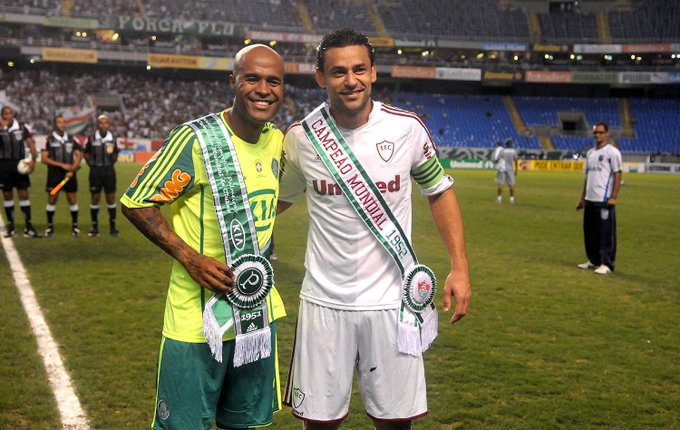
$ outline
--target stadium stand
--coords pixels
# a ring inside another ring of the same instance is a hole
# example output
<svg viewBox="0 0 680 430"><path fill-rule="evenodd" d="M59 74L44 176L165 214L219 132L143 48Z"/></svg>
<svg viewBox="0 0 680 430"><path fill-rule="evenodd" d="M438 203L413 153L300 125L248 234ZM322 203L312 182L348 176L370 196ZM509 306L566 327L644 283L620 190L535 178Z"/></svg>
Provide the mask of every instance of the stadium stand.
<svg viewBox="0 0 680 430"><path fill-rule="evenodd" d="M468 40L508 40L529 41L529 32L526 15L519 9L505 10L499 8L499 2L495 0L476 0L473 8L468 0L433 0L416 4L410 1L403 0L380 4L377 9L391 36L402 36L415 35L434 37L453 37Z"/></svg>
<svg viewBox="0 0 680 430"><path fill-rule="evenodd" d="M251 0L247 1L233 0L199 0L188 2L175 0L171 1L157 0L144 0L147 16L182 18L190 20L208 20L213 21L222 20L235 23L248 23L259 29L299 31L302 29L302 23L294 2L290 0Z"/></svg>
<svg viewBox="0 0 680 430"><path fill-rule="evenodd" d="M628 43L632 41L643 42L680 42L680 8L677 0L646 0L634 2L635 6L629 10L612 9L608 15L612 40L613 42Z"/></svg>
<svg viewBox="0 0 680 430"><path fill-rule="evenodd" d="M421 114L439 146L492 147L496 141L512 138L518 148L540 148L539 138L548 136L555 148L579 152L593 143L588 128L596 121L606 121L615 132L623 152L680 152L680 138L671 127L662 128L661 124L677 124L680 107L675 99L632 98L629 103L634 124L622 124L619 97L626 97L625 85L612 99L600 90L589 92L600 97L522 96L537 93L506 85L494 90L476 81L472 90L454 82L439 81L428 87L432 93L416 92L417 83L389 77L391 65L480 68L485 71L513 72L510 80L520 79L526 71L577 70L612 73L616 71L663 71L677 79L680 54L673 60L669 52L645 56L644 61L626 59L626 52L606 65L599 54L577 60L569 59L570 43L602 43L603 19L608 23L612 42L669 45L680 40L680 2L673 0L651 0L609 1L600 9L584 6L566 10L531 9L528 3L493 0L476 0L472 8L468 0L382 0L375 2L360 0L197 0L193 2L152 0L72 1L54 0L0 1L0 14L30 14L29 19L5 20L0 29L4 52L51 47L92 49L140 54L155 53L232 57L243 45L244 34L254 29L317 35L341 26L351 26L373 36L386 36L424 42L401 51L389 46L377 47L381 75L378 99ZM175 73L170 69L143 72L136 65L104 61L90 68L44 64L9 70L0 64L0 87L19 107L22 119L32 124L40 134L50 130L50 120L56 109L82 104L88 97L108 101L100 107L109 111L114 129L120 136L162 138L178 123L209 111L226 107L232 98L216 72ZM234 22L234 34L224 36L166 32L157 35L150 29L143 31L119 28L120 37L112 41L93 31L79 35L72 26L42 25L35 17L97 18L101 28L115 28L116 16L179 20L188 25L199 20ZM315 88L310 76L298 75L287 82L288 99L275 121L283 128L322 101L323 92ZM478 48L496 40L503 46L538 41L561 46L554 59L542 61L543 52L482 49ZM288 62L314 63L314 44L279 41L276 48ZM578 130L565 130L564 113L582 116ZM470 48L429 47L445 39ZM657 85L658 90L647 87L644 94L661 94L674 85ZM505 105L502 94L514 101L517 111ZM550 94L565 94L572 89L564 87ZM517 112L528 128L517 125ZM478 90L489 95L466 95Z"/></svg>
<svg viewBox="0 0 680 430"><path fill-rule="evenodd" d="M618 100L614 99L575 97L515 97L515 102L519 109L526 124L530 126L561 127L557 112L576 112L583 113L587 122L585 125L588 129L594 124L601 121L609 124L611 128L620 128L621 122L618 107Z"/></svg>
<svg viewBox="0 0 680 430"><path fill-rule="evenodd" d="M197 117L208 111L217 111L229 105L233 95L220 80L186 80L129 72L92 71L85 72L36 70L0 74L0 84L18 105L19 117L30 124L36 133L45 134L51 130L51 119L57 108L82 104L88 96L119 100L118 107L106 107L114 131L122 137L164 138L172 128L188 119ZM518 133L500 95L477 95L431 94L392 90L388 87L381 87L375 98L398 107L416 112L425 122L438 146L469 147L493 147L496 142L511 138L519 149L541 149L537 135L531 132L526 135ZM552 142L557 150L582 151L593 144L589 131L594 123L604 120L614 132L622 128L618 98L609 98L517 96L513 99L529 131L536 128L549 129ZM630 102L634 123L634 137L617 139L623 152L680 153L680 129L673 125L680 123L680 99L631 98ZM287 101L274 121L284 129L324 100L324 92L318 88L287 83L286 88ZM585 121L581 130L575 132L563 131L559 115L566 113L582 114Z"/></svg>
<svg viewBox="0 0 680 430"><path fill-rule="evenodd" d="M46 70L40 71L21 71L2 76L2 85L18 105L19 116L22 120L31 124L35 132L46 135L51 129L51 121L57 108L83 104L88 96L104 95L120 99L120 108L109 111L112 130L123 137L163 138L175 126L187 120L224 107L233 96L227 92L224 82L208 81L190 81L161 78L157 76L129 73L117 73L101 71L96 73L82 72L53 73ZM215 94L225 95L215 98Z"/></svg>
<svg viewBox="0 0 680 430"><path fill-rule="evenodd" d="M555 43L576 42L580 43L589 42L598 42L598 37L596 19L594 13L580 12L571 12L561 11L559 12L541 13L539 16L544 41L548 43Z"/></svg>
<svg viewBox="0 0 680 430"><path fill-rule="evenodd" d="M368 35L377 35L376 29L370 19L366 4L349 0L308 0L304 2L312 20L314 27L321 32L325 32L342 27L351 27L363 32Z"/></svg>
<svg viewBox="0 0 680 430"><path fill-rule="evenodd" d="M620 149L624 152L665 153L680 153L680 117L680 100L665 98L656 99L646 98L631 98L630 102L635 124L636 138L620 138L619 143Z"/></svg>
<svg viewBox="0 0 680 430"><path fill-rule="evenodd" d="M507 138L512 138L515 143L515 147L525 149L539 149L538 139L519 135L514 126L511 119L504 106L501 96L490 96L438 94L426 94L403 92L395 92L392 97L393 104L408 110L415 111L424 120L431 132L436 144L440 146L471 147L494 147L496 142L503 141Z"/></svg>
<svg viewBox="0 0 680 430"><path fill-rule="evenodd" d="M576 152L584 152L593 146L593 138L589 136L574 136L560 135L556 135L551 137L553 143L556 149L561 150L566 150Z"/></svg>

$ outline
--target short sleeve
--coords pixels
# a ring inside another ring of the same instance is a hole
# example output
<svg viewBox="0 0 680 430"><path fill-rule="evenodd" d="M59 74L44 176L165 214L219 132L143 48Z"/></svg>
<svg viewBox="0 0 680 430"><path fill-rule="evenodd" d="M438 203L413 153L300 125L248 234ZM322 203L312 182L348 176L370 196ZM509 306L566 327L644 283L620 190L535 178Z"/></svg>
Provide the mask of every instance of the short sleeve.
<svg viewBox="0 0 680 430"><path fill-rule="evenodd" d="M292 203L297 201L305 191L306 185L305 178L300 166L299 151L301 140L306 138L302 131L302 127L298 124L294 124L287 132L283 142L282 172L279 195L279 200L286 202Z"/></svg>
<svg viewBox="0 0 680 430"><path fill-rule="evenodd" d="M435 146L427 129L419 122L413 127L413 133L412 142L417 142L417 147L415 153L414 163L412 163L411 176L419 186L422 194L426 196L430 196L437 195L445 191L453 185L453 178L445 173L444 169L436 155Z"/></svg>
<svg viewBox="0 0 680 430"><path fill-rule="evenodd" d="M169 204L175 201L189 191L194 183L195 173L193 158L193 150L196 140L194 132L189 126L184 125L173 130L161 147L142 168L120 200L125 206L133 208L148 207Z"/></svg>
<svg viewBox="0 0 680 430"><path fill-rule="evenodd" d="M616 173L622 171L622 159L621 152L617 149L614 150L611 159L611 166L612 172Z"/></svg>

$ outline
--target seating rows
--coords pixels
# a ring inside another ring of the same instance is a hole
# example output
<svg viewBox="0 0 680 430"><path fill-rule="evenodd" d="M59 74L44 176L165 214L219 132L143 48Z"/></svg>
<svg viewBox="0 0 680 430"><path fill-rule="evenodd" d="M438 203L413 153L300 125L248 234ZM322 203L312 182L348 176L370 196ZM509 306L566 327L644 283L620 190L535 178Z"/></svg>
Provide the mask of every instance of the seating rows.
<svg viewBox="0 0 680 430"><path fill-rule="evenodd" d="M661 152L680 153L680 128L676 125L680 124L680 99L671 99L631 98L630 102L636 136L632 139L623 138L619 140L619 145L622 151L629 152L649 152L654 153Z"/></svg>
<svg viewBox="0 0 680 430"><path fill-rule="evenodd" d="M577 9L538 13L543 39L537 40L538 35L530 35L527 12L519 7L501 7L499 0L475 0L473 8L468 0L393 0L376 3L354 0L198 0L192 2L157 0L112 0L104 2L93 0L81 0L77 2L64 2L57 0L30 0L19 2L12 0L0 0L0 8L8 11L31 14L64 15L105 19L112 16L129 15L181 19L189 21L200 20L225 21L243 24L255 29L271 29L295 32L307 32L297 5L302 5L308 12L314 32L323 32L344 26L352 27L371 35L378 34L377 26L370 18L370 11L379 15L390 36L450 37L469 40L542 41L549 43L588 42L599 42L595 12ZM613 4L606 11L612 40L618 43L680 41L680 3L676 0L646 0L633 2L624 10Z"/></svg>
<svg viewBox="0 0 680 430"><path fill-rule="evenodd" d="M418 93L396 92L391 96L393 104L415 112L424 120L430 130L437 146L474 147L494 147L497 142L510 138L515 142L515 146L519 148L540 148L538 138L521 136L516 130L500 96L422 94Z"/></svg>
<svg viewBox="0 0 680 430"><path fill-rule="evenodd" d="M473 8L468 0L432 0L424 2L401 1L381 4L378 8L381 17L390 35L399 35L418 34L428 36L445 36L478 40L528 40L529 32L526 14L521 9L507 10L499 9L497 0L475 0Z"/></svg>
<svg viewBox="0 0 680 430"><path fill-rule="evenodd" d="M609 12L609 19L612 41L620 43L630 43L630 41L652 42L673 41L680 41L680 3L676 0L647 0L637 3L636 7L630 10L614 10Z"/></svg>
<svg viewBox="0 0 680 430"><path fill-rule="evenodd" d="M178 124L211 111L217 111L229 105L233 96L223 81L189 80L171 79L149 74L98 71L58 73L43 70L0 73L0 86L18 109L20 120L30 123L38 134L50 132L53 112L60 108L82 104L88 96L103 97L109 100L120 100L120 105L109 109L113 129L119 136L132 137L163 138ZM474 147L493 147L496 142L511 138L519 149L541 148L537 136L541 130L548 130L557 149L580 151L592 145L592 136L563 136L558 113L570 113L583 118L586 130L599 121L607 122L616 136L621 128L618 99L565 97L513 97L516 106L528 129L534 131L524 135L519 134L500 95L432 94L398 91L381 86L373 93L376 99L417 113L426 124L437 146ZM629 100L634 126L635 137L618 139L623 152L680 152L680 99L633 98ZM286 88L286 101L274 121L283 129L324 101L325 91L287 83Z"/></svg>
<svg viewBox="0 0 680 430"><path fill-rule="evenodd" d="M515 103L520 110L526 126L561 127L558 112L582 112L585 117L587 128L598 122L605 122L613 128L619 128L621 123L617 99L573 97L514 97Z"/></svg>

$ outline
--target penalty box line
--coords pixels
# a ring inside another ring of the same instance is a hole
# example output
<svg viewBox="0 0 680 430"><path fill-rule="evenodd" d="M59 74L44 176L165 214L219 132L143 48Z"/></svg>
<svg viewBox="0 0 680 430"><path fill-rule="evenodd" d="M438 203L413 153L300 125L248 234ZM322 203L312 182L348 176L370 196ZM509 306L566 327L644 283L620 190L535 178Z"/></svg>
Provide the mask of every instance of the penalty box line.
<svg viewBox="0 0 680 430"><path fill-rule="evenodd" d="M42 359L49 383L55 397L62 424L63 430L86 430L90 429L85 413L75 392L72 382L64 366L63 361L59 353L57 344L52 336L29 280L25 269L11 239L2 237L2 242L24 310L27 315L38 346L38 352ZM0 230L4 231L4 220L0 216Z"/></svg>

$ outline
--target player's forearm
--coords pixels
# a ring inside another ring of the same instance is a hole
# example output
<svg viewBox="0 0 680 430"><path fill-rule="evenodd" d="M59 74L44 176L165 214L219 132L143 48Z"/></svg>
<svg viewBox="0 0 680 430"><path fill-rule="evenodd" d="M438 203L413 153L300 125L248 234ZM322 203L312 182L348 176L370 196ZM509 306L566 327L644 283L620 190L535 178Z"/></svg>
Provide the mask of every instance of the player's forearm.
<svg viewBox="0 0 680 430"><path fill-rule="evenodd" d="M582 189L581 197L580 197L583 201L585 198L587 186L587 177L584 181L584 183Z"/></svg>
<svg viewBox="0 0 680 430"><path fill-rule="evenodd" d="M56 161L51 159L48 152L46 151L42 151L41 154L41 162L49 166L56 167L64 169L65 164Z"/></svg>
<svg viewBox="0 0 680 430"><path fill-rule="evenodd" d="M450 189L437 196L429 197L429 202L434 222L444 243L451 261L452 272L455 271L466 276L469 272L468 265L468 260L465 246L463 220L454 190Z"/></svg>
<svg viewBox="0 0 680 430"><path fill-rule="evenodd" d="M71 165L71 169L75 172L79 166L82 159L82 153L79 151L78 150L75 154L73 162Z"/></svg>
<svg viewBox="0 0 680 430"><path fill-rule="evenodd" d="M614 176L614 179L612 191L610 198L615 199L617 199L619 193L621 181L621 172L617 172Z"/></svg>
<svg viewBox="0 0 680 430"><path fill-rule="evenodd" d="M37 155L35 144L32 138L28 137L27 142L32 159L35 160L37 159L36 155Z"/></svg>
<svg viewBox="0 0 680 430"><path fill-rule="evenodd" d="M129 208L122 204L121 211L135 227L153 243L169 255L177 260L186 267L190 260L192 255L197 253L185 241L176 234L160 211L158 207L140 208Z"/></svg>

